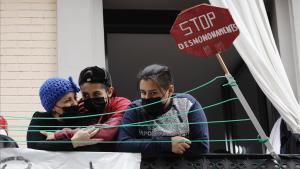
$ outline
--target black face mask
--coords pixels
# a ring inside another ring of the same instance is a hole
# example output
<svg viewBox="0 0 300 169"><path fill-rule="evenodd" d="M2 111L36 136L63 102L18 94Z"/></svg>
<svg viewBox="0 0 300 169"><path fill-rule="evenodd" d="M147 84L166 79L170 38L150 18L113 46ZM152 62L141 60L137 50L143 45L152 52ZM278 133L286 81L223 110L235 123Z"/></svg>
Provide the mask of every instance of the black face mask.
<svg viewBox="0 0 300 169"><path fill-rule="evenodd" d="M79 107L77 106L71 106L69 107L63 107L62 110L63 108L63 113L60 117L64 118L67 117L72 117L81 116L79 109ZM70 125L72 125L76 124L79 119L80 118L69 118L65 119L62 119L62 120Z"/></svg>
<svg viewBox="0 0 300 169"><path fill-rule="evenodd" d="M92 98L85 100L84 101L84 106L88 111L89 114L99 114L103 113L106 106L106 102L104 98L105 97L101 97L99 98Z"/></svg>
<svg viewBox="0 0 300 169"><path fill-rule="evenodd" d="M73 117L78 116L80 115L79 108L78 106L71 106L69 107L64 107L62 108L63 110L63 114L59 117Z"/></svg>
<svg viewBox="0 0 300 169"><path fill-rule="evenodd" d="M157 102L157 103L147 106L143 108L146 112L148 114L152 116L152 117L156 117L161 115L165 113L165 109L164 108L166 103L158 102L162 100L161 96L156 98L142 99L142 105L152 104L151 103Z"/></svg>

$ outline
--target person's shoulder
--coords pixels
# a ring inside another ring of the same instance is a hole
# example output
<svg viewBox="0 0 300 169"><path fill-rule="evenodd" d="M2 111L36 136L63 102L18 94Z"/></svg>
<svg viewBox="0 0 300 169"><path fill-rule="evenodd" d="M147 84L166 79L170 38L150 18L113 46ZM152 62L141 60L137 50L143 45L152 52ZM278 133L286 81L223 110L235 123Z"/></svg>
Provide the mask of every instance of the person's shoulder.
<svg viewBox="0 0 300 169"><path fill-rule="evenodd" d="M40 117L52 117L52 114L49 112L40 112L39 111L35 112L32 116L33 118Z"/></svg>
<svg viewBox="0 0 300 169"><path fill-rule="evenodd" d="M43 118L49 118L53 117L51 113L49 112L35 112L32 117L31 120L30 125L37 125L47 123L45 122L50 120L40 119Z"/></svg>
<svg viewBox="0 0 300 169"><path fill-rule="evenodd" d="M117 96L113 98L113 102L120 103L120 102L123 103L129 103L130 105L131 101L130 100L124 97Z"/></svg>
<svg viewBox="0 0 300 169"><path fill-rule="evenodd" d="M131 114L133 112L137 112L141 109L140 108L138 108L142 106L141 101L142 100L136 100L132 102L131 102L129 106L128 105L128 110L125 112L129 112L130 110Z"/></svg>
<svg viewBox="0 0 300 169"><path fill-rule="evenodd" d="M128 99L124 97L113 97L110 102L108 108L109 111L115 111L124 110L128 108L131 103L132 102Z"/></svg>
<svg viewBox="0 0 300 169"><path fill-rule="evenodd" d="M173 104L179 106L187 106L187 108L196 107L202 107L200 103L196 98L189 94L183 93L176 93L173 100Z"/></svg>
<svg viewBox="0 0 300 169"><path fill-rule="evenodd" d="M141 99L139 99L134 101L130 104L133 106L138 107L136 106L141 106L142 104L142 103Z"/></svg>
<svg viewBox="0 0 300 169"><path fill-rule="evenodd" d="M174 98L176 98L183 99L183 98L187 99L192 102L198 101L191 95L186 93L176 93Z"/></svg>
<svg viewBox="0 0 300 169"><path fill-rule="evenodd" d="M124 110L124 117L125 119L130 118L136 117L139 113L138 114L139 110L139 107L140 105L138 101L133 101L135 102L131 102L128 106L126 110Z"/></svg>

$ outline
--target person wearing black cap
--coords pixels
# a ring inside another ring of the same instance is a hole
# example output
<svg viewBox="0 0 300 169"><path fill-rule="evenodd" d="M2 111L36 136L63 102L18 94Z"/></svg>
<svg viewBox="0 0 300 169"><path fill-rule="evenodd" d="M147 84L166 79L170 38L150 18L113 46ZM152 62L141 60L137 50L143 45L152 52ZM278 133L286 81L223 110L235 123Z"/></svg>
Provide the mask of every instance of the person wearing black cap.
<svg viewBox="0 0 300 169"><path fill-rule="evenodd" d="M129 105L131 101L123 97L117 97L113 87L111 77L108 71L102 68L95 66L91 66L93 67L88 67L82 70L79 77L79 84L82 94L82 98L79 102L80 110L83 116L89 116L80 118L80 125L83 126L95 125L101 128L93 138L99 139L103 139L105 141L111 141L116 139L118 131L117 125L120 124L123 117L123 110L126 110ZM77 131L78 130L64 130L53 133L48 133L48 139L65 139L72 138ZM104 144L99 143L98 146L97 151L105 151L110 152L115 151L115 144ZM78 143L80 147L86 144L84 143Z"/></svg>

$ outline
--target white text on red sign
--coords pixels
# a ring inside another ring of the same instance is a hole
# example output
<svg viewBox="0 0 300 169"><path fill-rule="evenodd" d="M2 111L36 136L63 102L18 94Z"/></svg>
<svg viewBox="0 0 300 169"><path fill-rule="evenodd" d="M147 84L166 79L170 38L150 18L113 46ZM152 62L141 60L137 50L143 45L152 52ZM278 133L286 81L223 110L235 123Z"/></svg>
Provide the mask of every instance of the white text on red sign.
<svg viewBox="0 0 300 169"><path fill-rule="evenodd" d="M187 21L185 21L179 24L179 26L181 29L181 30L185 32L185 36L189 35L193 33L193 30L191 26L188 26L192 24L196 29L198 32L202 30L208 29L212 27L213 27L213 20L216 18L214 12L209 12L209 13L201 15L197 17L192 18Z"/></svg>

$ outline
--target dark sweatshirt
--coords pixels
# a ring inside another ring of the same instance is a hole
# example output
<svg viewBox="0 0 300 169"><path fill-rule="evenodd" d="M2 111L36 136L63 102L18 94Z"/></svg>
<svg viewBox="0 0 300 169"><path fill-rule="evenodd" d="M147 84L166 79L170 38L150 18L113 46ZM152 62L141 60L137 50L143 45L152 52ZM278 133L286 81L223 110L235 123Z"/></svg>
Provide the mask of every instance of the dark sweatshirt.
<svg viewBox="0 0 300 169"><path fill-rule="evenodd" d="M127 124L151 120L159 118L160 119L146 124L153 124L156 126L144 126L122 127L119 130L118 141L137 141L137 143L122 143L118 145L119 151L130 152L140 152L144 155L174 155L172 152L171 142L171 137L177 136L181 136L191 140L208 140L209 138L207 123L197 124L188 124L186 123L203 122L207 122L206 117L198 101L190 95L186 94L178 94L172 100L170 108L163 115L156 117L152 117L143 109L136 109L127 111L124 116L122 124ZM193 142L188 150L183 155L200 155L209 151L209 143L205 141L203 142ZM130 105L129 109L141 106L141 100L137 100ZM164 124L179 124L181 125L161 125ZM171 115L174 118L164 118ZM144 141L147 143L142 143L138 141ZM164 142L154 143L157 141L162 141ZM193 112L186 114L190 111L194 111ZM148 143L147 141L153 141Z"/></svg>
<svg viewBox="0 0 300 169"><path fill-rule="evenodd" d="M99 144L92 145L81 147L75 148L74 149L70 139L65 139L65 138L57 140L46 140L46 136L45 136L39 132L45 130L61 130L67 127L61 127L64 126L71 126L78 125L78 122L74 119L66 121L60 121L54 118L51 112L35 112L29 126L27 133L27 147L29 148L41 150L54 151L103 151L99 145ZM36 118L51 118L49 119L34 119ZM55 141L61 141L64 143L58 143Z"/></svg>
<svg viewBox="0 0 300 169"><path fill-rule="evenodd" d="M29 148L41 150L56 151L73 151L75 150L71 142L65 143L56 143L52 142L55 140L48 140L46 144L46 137L38 131L45 130L60 130L64 128L65 127L58 127L61 126L65 126L68 124L60 120L54 119L54 118L51 112L35 112L29 126L27 133L27 147ZM52 118L50 119L33 119L35 118ZM59 140L62 141L70 141L70 139L66 139L64 140ZM50 126L51 127L46 127L46 126Z"/></svg>

